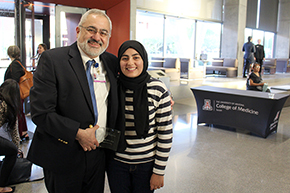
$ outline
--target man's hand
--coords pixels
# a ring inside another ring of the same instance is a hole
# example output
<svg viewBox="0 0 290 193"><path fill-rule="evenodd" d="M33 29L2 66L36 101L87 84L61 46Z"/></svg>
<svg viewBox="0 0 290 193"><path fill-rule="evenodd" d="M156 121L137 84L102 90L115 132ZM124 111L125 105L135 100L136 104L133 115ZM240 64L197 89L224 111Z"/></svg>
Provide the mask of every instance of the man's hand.
<svg viewBox="0 0 290 193"><path fill-rule="evenodd" d="M76 140L78 140L80 145L81 145L84 150L84 151L88 151L95 150L99 145L99 144L96 138L95 133L95 131L100 127L97 125L93 126L95 127L84 129L79 129L76 136Z"/></svg>
<svg viewBox="0 0 290 193"><path fill-rule="evenodd" d="M159 189L164 186L164 176L158 175L153 173L150 180L150 189L153 190Z"/></svg>

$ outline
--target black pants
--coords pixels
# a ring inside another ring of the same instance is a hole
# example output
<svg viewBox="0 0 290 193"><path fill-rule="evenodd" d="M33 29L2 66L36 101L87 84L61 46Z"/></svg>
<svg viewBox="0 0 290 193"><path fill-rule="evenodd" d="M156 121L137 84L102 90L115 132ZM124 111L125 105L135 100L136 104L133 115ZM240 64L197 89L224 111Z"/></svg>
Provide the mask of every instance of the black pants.
<svg viewBox="0 0 290 193"><path fill-rule="evenodd" d="M23 104L19 107L21 108L20 110L20 114L18 116L18 127L20 138L22 135L24 134L22 133L26 131L27 133L27 125L25 115L23 111L23 105L24 101L25 100L21 99L21 104Z"/></svg>
<svg viewBox="0 0 290 193"><path fill-rule="evenodd" d="M8 179L15 164L17 157L18 149L16 145L12 142L4 138L0 137L0 155L4 155L5 157L5 158L2 163L0 170L0 187L4 187L7 186Z"/></svg>
<svg viewBox="0 0 290 193"><path fill-rule="evenodd" d="M245 59L244 60L244 66L243 73L243 77L246 77L246 71L248 75L249 74L251 65L252 64L249 60Z"/></svg>
<svg viewBox="0 0 290 193"><path fill-rule="evenodd" d="M260 64L260 68L259 72L260 74L262 70L263 60L264 59L257 59L256 57L256 62Z"/></svg>
<svg viewBox="0 0 290 193"><path fill-rule="evenodd" d="M47 189L49 193L104 193L105 165L105 155L103 149L98 148L90 152L85 152L85 163L76 168L71 168L71 172L67 173L58 173L48 170L44 168L45 184Z"/></svg>

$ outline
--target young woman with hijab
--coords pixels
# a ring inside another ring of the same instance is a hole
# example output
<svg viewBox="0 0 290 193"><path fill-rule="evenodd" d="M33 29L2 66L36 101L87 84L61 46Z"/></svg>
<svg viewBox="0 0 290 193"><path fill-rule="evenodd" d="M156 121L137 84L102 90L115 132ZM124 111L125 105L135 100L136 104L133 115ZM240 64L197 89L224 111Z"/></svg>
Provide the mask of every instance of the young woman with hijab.
<svg viewBox="0 0 290 193"><path fill-rule="evenodd" d="M11 192L15 191L9 187L7 187L8 179L15 164L17 157L19 145L19 137L17 120L17 116L19 113L21 104L20 100L20 96L18 82L12 79L7 79L0 87L0 155L5 157L2 163L0 171L0 192Z"/></svg>
<svg viewBox="0 0 290 193"><path fill-rule="evenodd" d="M10 58L12 62L11 63L8 67L6 71L4 76L4 80L11 79L15 80L18 83L21 76L23 76L25 73L23 67L21 66L20 55L20 50L18 46L14 45L13 46L9 46L7 53ZM24 100L21 100L21 111L19 115L18 116L18 126L20 138L22 140L29 140L29 136L27 132L27 125L25 115L23 111L23 106Z"/></svg>
<svg viewBox="0 0 290 193"><path fill-rule="evenodd" d="M117 128L121 131L121 137L117 152L114 155L109 161L107 172L111 193L123 193L136 192L140 193L155 192L153 191L164 186L164 173L172 143L172 117L170 97L167 89L161 81L152 77L147 73L148 63L148 58L147 53L142 44L134 40L130 40L123 43L119 49L118 55L119 63L119 105L119 116Z"/></svg>

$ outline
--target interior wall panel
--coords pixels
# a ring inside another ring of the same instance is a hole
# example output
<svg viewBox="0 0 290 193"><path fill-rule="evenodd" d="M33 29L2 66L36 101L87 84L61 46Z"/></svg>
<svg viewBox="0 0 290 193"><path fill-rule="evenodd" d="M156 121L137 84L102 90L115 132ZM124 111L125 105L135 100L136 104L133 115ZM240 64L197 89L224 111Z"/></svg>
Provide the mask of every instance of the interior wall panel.
<svg viewBox="0 0 290 193"><path fill-rule="evenodd" d="M110 40L109 46L107 49L107 51L117 56L118 50L118 49L123 42L130 39L130 0L124 0L124 1L107 10L107 14L110 18L111 19L113 28L112 33Z"/></svg>

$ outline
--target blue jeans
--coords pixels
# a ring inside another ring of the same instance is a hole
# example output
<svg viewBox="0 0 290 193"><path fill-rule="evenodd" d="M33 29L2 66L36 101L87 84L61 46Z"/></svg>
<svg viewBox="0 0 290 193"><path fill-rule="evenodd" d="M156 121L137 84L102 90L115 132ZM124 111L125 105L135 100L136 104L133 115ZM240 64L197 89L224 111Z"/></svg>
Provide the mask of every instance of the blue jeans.
<svg viewBox="0 0 290 193"><path fill-rule="evenodd" d="M107 170L108 179L111 192L112 193L153 193L154 191L155 190L150 190L150 181L152 174L153 169L154 161L148 162L149 163L135 164L128 164L115 160L110 160Z"/></svg>

